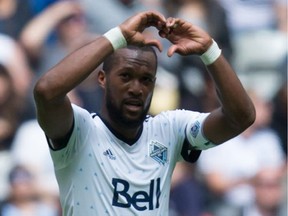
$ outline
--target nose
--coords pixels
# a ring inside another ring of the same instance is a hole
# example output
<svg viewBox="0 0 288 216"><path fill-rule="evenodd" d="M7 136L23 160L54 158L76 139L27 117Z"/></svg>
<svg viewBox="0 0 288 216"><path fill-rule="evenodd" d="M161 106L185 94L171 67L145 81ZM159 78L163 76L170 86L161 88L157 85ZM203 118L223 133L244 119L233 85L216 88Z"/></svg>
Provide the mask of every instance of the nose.
<svg viewBox="0 0 288 216"><path fill-rule="evenodd" d="M143 94L143 91L141 83L139 80L132 80L129 86L129 91L128 89L129 94L131 94L135 96L139 96Z"/></svg>

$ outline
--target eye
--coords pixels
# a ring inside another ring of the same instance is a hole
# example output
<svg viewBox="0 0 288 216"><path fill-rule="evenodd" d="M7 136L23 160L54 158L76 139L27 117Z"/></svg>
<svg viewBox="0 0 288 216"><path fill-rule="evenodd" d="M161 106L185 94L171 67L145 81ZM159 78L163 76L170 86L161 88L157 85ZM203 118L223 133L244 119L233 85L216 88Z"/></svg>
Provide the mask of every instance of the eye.
<svg viewBox="0 0 288 216"><path fill-rule="evenodd" d="M154 83L155 78L150 76L146 76L142 78L142 82L145 84L150 84Z"/></svg>
<svg viewBox="0 0 288 216"><path fill-rule="evenodd" d="M122 81L129 81L131 77L129 73L122 73L119 75Z"/></svg>

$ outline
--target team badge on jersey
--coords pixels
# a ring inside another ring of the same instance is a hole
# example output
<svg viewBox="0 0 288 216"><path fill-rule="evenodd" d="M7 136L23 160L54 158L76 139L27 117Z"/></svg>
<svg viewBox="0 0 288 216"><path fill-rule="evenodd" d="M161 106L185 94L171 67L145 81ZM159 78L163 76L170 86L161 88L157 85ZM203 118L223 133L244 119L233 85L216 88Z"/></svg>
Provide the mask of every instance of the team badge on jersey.
<svg viewBox="0 0 288 216"><path fill-rule="evenodd" d="M157 161L158 162L163 165L167 162L168 151L167 147L163 145L156 141L151 141L150 145L149 146L149 153L150 157Z"/></svg>

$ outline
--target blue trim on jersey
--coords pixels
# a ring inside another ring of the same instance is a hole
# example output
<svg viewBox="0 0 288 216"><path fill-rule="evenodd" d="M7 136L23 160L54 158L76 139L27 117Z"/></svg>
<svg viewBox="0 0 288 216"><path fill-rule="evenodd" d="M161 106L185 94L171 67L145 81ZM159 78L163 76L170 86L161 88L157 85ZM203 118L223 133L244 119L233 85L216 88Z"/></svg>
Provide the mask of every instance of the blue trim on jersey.
<svg viewBox="0 0 288 216"><path fill-rule="evenodd" d="M70 138L72 134L74 129L75 121L74 117L73 116L73 121L72 126L68 132L63 138L57 139L51 140L53 139L51 139L45 134L46 139L48 143L49 147L52 151L57 151L65 148L68 144ZM60 147L56 148L53 145L53 144L54 143L58 143L56 144ZM51 143L52 141L53 143Z"/></svg>
<svg viewBox="0 0 288 216"><path fill-rule="evenodd" d="M137 142L141 135L143 130L143 125L142 123L141 127L136 136L134 139L129 139L125 137L121 134L112 128L111 124L103 118L100 114L94 113L92 117L95 118L97 115L105 125L113 134L113 135L122 141L126 143L131 146Z"/></svg>

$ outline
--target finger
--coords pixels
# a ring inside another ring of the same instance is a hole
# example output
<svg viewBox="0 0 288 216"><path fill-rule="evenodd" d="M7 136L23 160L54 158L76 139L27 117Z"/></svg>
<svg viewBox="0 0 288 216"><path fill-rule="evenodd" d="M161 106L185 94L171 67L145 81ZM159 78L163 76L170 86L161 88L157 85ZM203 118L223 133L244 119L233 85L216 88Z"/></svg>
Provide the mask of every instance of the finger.
<svg viewBox="0 0 288 216"><path fill-rule="evenodd" d="M169 17L166 22L166 27L169 28L174 28L176 26L179 19L173 18L174 17Z"/></svg>
<svg viewBox="0 0 288 216"><path fill-rule="evenodd" d="M157 12L155 12L151 11L153 12L148 12L145 14L146 16L144 23L141 24L144 24L145 28L153 26L154 27L159 30L166 26L166 18L161 14Z"/></svg>
<svg viewBox="0 0 288 216"><path fill-rule="evenodd" d="M163 46L162 45L158 40L154 39L148 39L150 40L145 40L144 44L147 45L153 46L157 48L161 53L163 49Z"/></svg>
<svg viewBox="0 0 288 216"><path fill-rule="evenodd" d="M156 11L148 11L147 13L146 11L147 21L152 21L156 22L160 21L161 24L165 24L166 22L166 18L160 13Z"/></svg>
<svg viewBox="0 0 288 216"><path fill-rule="evenodd" d="M150 25L150 26L154 26L158 31L163 31L166 27L166 23L164 23L158 20L158 21L151 22Z"/></svg>
<svg viewBox="0 0 288 216"><path fill-rule="evenodd" d="M179 26L179 21L181 21L177 18L175 18L169 17L166 22L166 25L164 29L163 27L163 31L167 34L169 35L170 34Z"/></svg>
<svg viewBox="0 0 288 216"><path fill-rule="evenodd" d="M171 45L170 48L169 48L167 53L168 57L171 57L176 51L177 53L178 47L175 45Z"/></svg>

